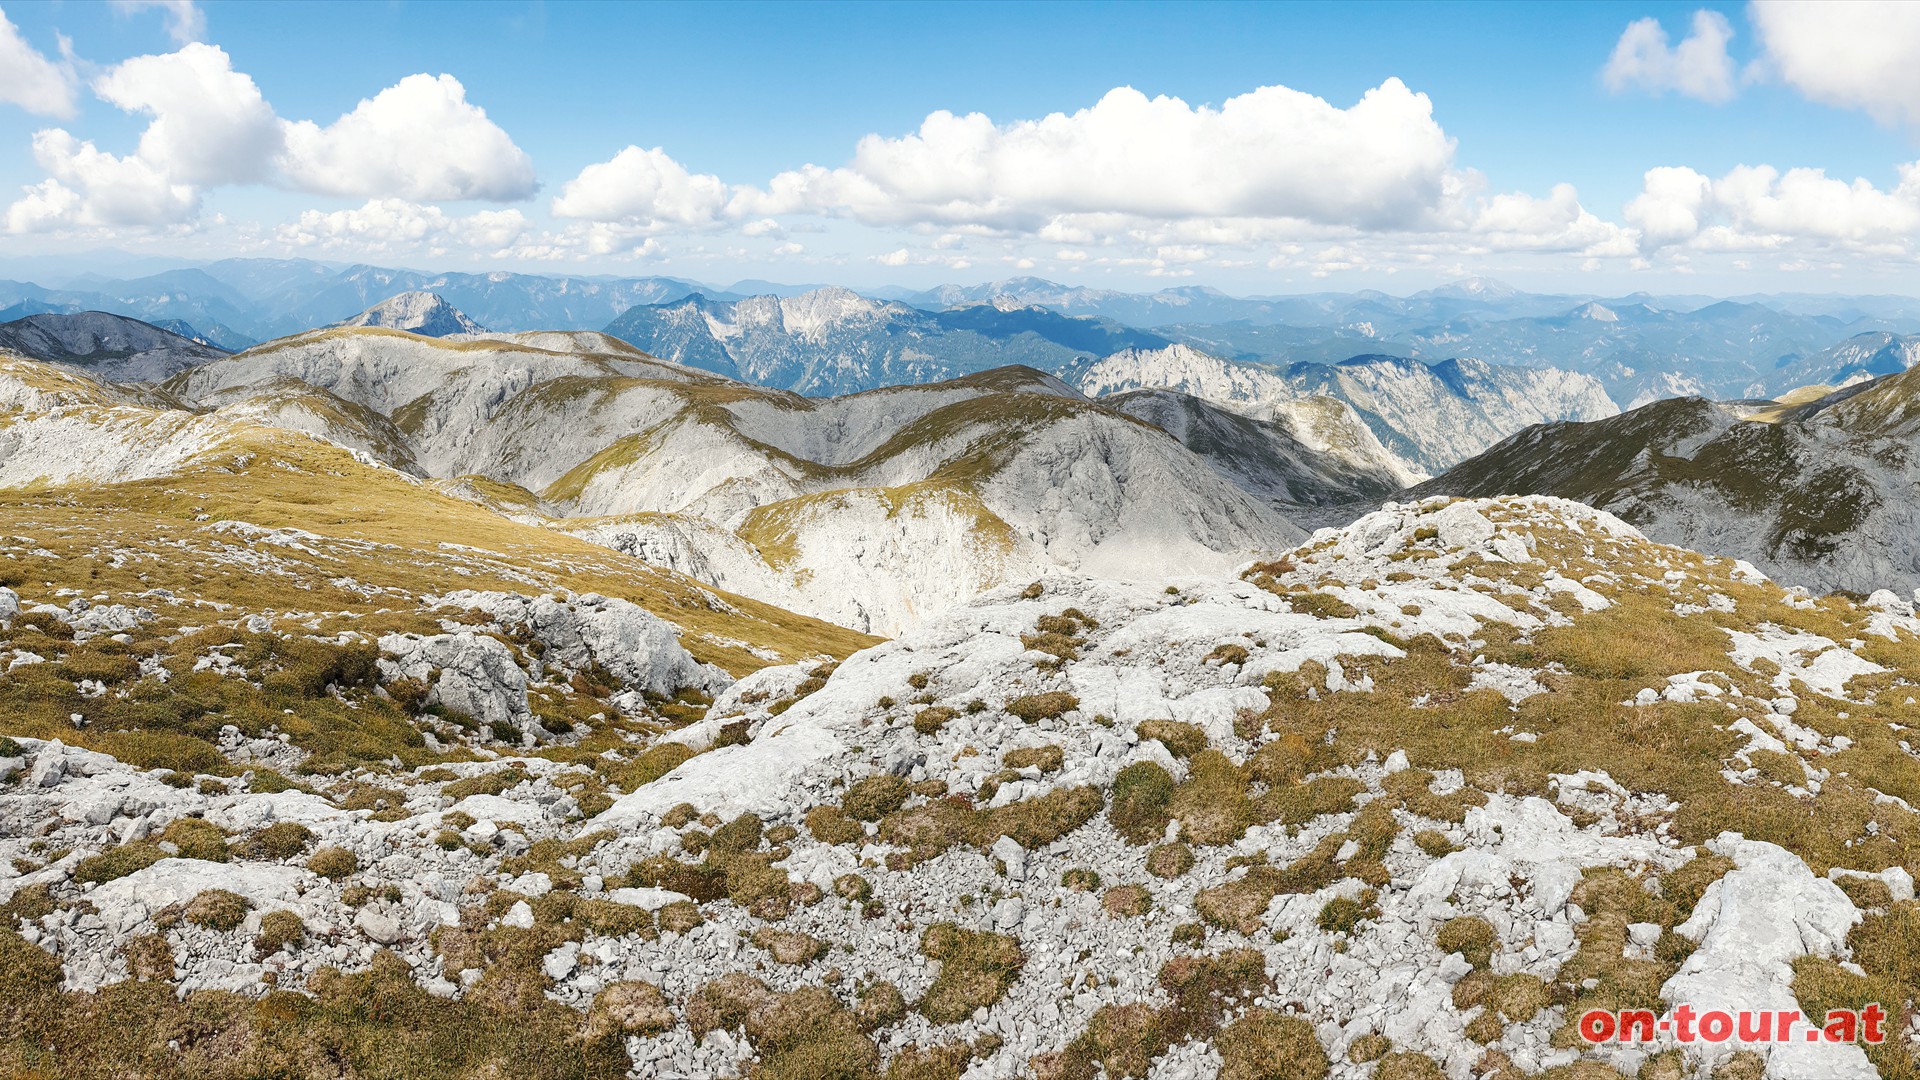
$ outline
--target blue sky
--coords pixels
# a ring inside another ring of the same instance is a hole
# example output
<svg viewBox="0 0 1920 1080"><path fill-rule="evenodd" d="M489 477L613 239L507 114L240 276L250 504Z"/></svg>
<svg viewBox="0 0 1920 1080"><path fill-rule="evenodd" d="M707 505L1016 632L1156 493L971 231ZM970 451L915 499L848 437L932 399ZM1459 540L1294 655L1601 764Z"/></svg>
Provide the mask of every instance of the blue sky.
<svg viewBox="0 0 1920 1080"><path fill-rule="evenodd" d="M1376 287L1407 292L1465 274L1490 274L1531 288L1910 292L1920 228L1920 181L1901 172L1920 155L1920 18L1894 5L1155 4L804 5L7 3L0 48L0 264L105 247L183 259L265 254L406 265L915 285L1031 274L1126 289L1202 283L1245 294ZM922 128L939 111L987 118Z"/></svg>

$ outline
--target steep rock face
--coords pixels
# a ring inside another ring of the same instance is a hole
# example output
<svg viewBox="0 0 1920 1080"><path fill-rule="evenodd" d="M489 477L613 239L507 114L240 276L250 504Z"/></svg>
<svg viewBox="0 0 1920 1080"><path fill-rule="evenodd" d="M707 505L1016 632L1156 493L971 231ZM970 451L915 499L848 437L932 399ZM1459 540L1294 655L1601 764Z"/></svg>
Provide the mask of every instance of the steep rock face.
<svg viewBox="0 0 1920 1080"><path fill-rule="evenodd" d="M1225 480L1157 428L1083 407L1053 406L1054 413L1022 433L1025 437L993 459L1000 466L980 484L981 499L1020 536L1038 545L1054 564L1102 576L1132 578L1163 575L1168 564L1220 571L1246 557L1286 546L1303 534L1274 512Z"/></svg>
<svg viewBox="0 0 1920 1080"><path fill-rule="evenodd" d="M1104 399L1110 405L1169 432L1239 487L1285 505L1315 505L1381 498L1421 478L1392 456L1348 404L1328 397L1310 398L1276 404L1269 420L1257 420L1180 392L1161 390L1126 391Z"/></svg>
<svg viewBox="0 0 1920 1080"><path fill-rule="evenodd" d="M609 325L608 332L649 352L756 384L808 393L829 393L865 389L878 385L934 381L945 373L938 361L924 351L931 318L904 305L866 299L848 290L835 287L793 297L759 296L731 302L694 297L660 309L636 308Z"/></svg>
<svg viewBox="0 0 1920 1080"><path fill-rule="evenodd" d="M461 334L483 333L484 329L436 293L414 291L397 294L349 319L334 325L345 327L370 327L396 330L437 338Z"/></svg>
<svg viewBox="0 0 1920 1080"><path fill-rule="evenodd" d="M131 318L94 311L67 314L39 314L0 325L0 350L9 350L29 358L82 368L102 380L126 382L158 382L181 371L229 355L224 349Z"/></svg>
<svg viewBox="0 0 1920 1080"><path fill-rule="evenodd" d="M1597 381L1590 377L1548 368L1506 368L1464 358L1433 364L1391 356L1359 356L1332 365L1308 363L1277 366L1231 361L1180 344L1163 349L1127 351L1108 356L1079 373L1075 385L1095 398L1136 389L1172 389L1262 419L1273 418L1287 403L1314 396L1327 396L1348 403L1405 467L1428 475L1443 470L1530 424L1563 419L1597 419L1618 412Z"/></svg>
<svg viewBox="0 0 1920 1080"><path fill-rule="evenodd" d="M1547 425L1526 430L1444 475L1411 490L1413 494L1542 493L1574 498L1613 510L1663 541L1747 559L1783 580L1823 591L1920 588L1920 512L1912 495L1920 481L1912 440L1920 410L1920 382L1911 370L1776 413L1774 423L1736 419L1736 411L1696 399L1667 400L1596 423Z"/></svg>
<svg viewBox="0 0 1920 1080"><path fill-rule="evenodd" d="M1683 397L1708 397L1707 387L1697 378L1673 372L1649 372L1631 383L1632 393L1624 410L1629 411L1657 401Z"/></svg>

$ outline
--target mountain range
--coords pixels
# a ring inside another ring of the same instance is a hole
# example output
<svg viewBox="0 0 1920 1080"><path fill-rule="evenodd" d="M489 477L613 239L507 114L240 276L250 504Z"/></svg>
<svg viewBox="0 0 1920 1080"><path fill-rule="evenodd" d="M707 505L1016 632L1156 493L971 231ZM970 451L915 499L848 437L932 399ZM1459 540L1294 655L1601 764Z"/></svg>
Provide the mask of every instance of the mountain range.
<svg viewBox="0 0 1920 1080"><path fill-rule="evenodd" d="M1335 363L1299 362L1287 365L1228 360L1104 319L984 304L931 312L832 288L789 297L762 296L738 301L714 301L697 294L671 304L638 306L607 327L607 333L664 358L746 381L807 394L841 393L938 380L1014 363L1056 374L1092 397L1139 389L1173 389L1267 420L1288 403L1321 396L1341 400L1356 410L1402 468L1430 475L1480 450L1520 427L1549 419L1594 419L1617 411L1597 379L1556 369L1500 367L1465 358L1429 364L1403 357L1361 354Z"/></svg>
<svg viewBox="0 0 1920 1080"><path fill-rule="evenodd" d="M1166 344L1164 339L1108 320L1066 316L1038 308L977 305L932 312L895 302L870 300L846 289L829 288L789 297L763 296L723 302L698 294L671 303L635 306L606 327L606 332L658 356L755 383L805 394L847 393L881 386L928 382L1015 363L1064 374L1083 358L1131 348Z"/></svg>
<svg viewBox="0 0 1920 1080"><path fill-rule="evenodd" d="M1699 296L1535 294L1489 279L1467 279L1400 298L1372 291L1242 298L1197 286L1133 293L1024 278L927 290L875 289L852 303L841 288L747 281L718 286L673 277L591 277L508 272L444 273L299 260L231 259L126 280L84 275L48 285L0 281L0 319L98 309L161 324L176 319L213 344L232 349L346 320L400 292L433 292L482 326L501 331L608 330L640 347L731 374L760 371L765 382L806 393L839 394L890 382L926 381L1018 362L1066 376L1068 363L1129 348L1158 349L1177 342L1229 360L1277 365L1338 362L1358 355L1392 355L1431 363L1470 358L1498 367L1549 368L1593 377L1622 409L1685 393L1723 399L1778 396L1804 384L1843 382L1852 360L1830 352L1862 334L1920 334L1920 301L1894 296L1759 295L1722 299ZM788 341L788 318L805 334Z"/></svg>
<svg viewBox="0 0 1920 1080"><path fill-rule="evenodd" d="M473 317L478 324L511 329L599 329L634 305L678 299L696 290L695 284L668 278L613 279L498 273L435 274L369 266L346 267L303 260L233 259L126 280L79 277L54 288L23 282L0 282L0 316L103 310L155 322L173 318L192 325L213 342L232 349L346 320L399 293L434 292Z"/></svg>
<svg viewBox="0 0 1920 1080"><path fill-rule="evenodd" d="M184 406L180 430L199 437L190 415L204 412L313 433L528 521L563 528L726 588L866 631L890 632L1006 580L1054 566L1129 577L1172 558L1215 566L1397 495L1540 493L1613 509L1660 539L1744 557L1781 578L1824 589L1920 580L1906 494L1914 483L1903 433L1851 420L1873 402L1900 401L1916 338L1875 331L1848 338L1792 369L1834 379L1777 399L1667 398L1619 416L1597 378L1560 370L1374 355L1282 366L1226 359L1099 320L987 304L933 313L836 289L717 302L698 294L622 316L629 337L675 340L664 361L609 333L490 333L437 293L398 293L340 326L275 341L237 354L135 320L101 313L31 316L0 327L0 347L101 379L100 393ZM1008 364L969 373L964 364L985 355L1033 357L1048 368ZM860 388L831 398L796 395L779 383ZM1144 530L1134 504L1165 506L1167 519ZM34 455L15 449L9 475L34 473ZM166 380L157 393L112 386Z"/></svg>

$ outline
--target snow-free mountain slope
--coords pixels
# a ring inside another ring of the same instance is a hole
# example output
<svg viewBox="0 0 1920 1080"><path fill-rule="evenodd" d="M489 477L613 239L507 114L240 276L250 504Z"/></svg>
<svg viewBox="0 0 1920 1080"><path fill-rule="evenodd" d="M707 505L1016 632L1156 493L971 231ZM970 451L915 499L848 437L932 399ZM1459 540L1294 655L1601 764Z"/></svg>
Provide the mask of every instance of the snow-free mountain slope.
<svg viewBox="0 0 1920 1080"><path fill-rule="evenodd" d="M1044 308L1065 314L1095 316L1179 336L1198 326L1240 325L1254 327L1285 324L1297 327L1366 329L1369 337L1466 317L1505 318L1549 314L1571 306L1569 297L1530 295L1490 279L1472 279L1398 298L1375 291L1238 298L1206 286L1185 286L1144 293L1065 285L1030 276L974 285L947 285L924 291L896 290L887 297L932 310L982 303Z"/></svg>
<svg viewBox="0 0 1920 1080"><path fill-rule="evenodd" d="M537 384L561 384L564 379L719 382L710 375L657 361L623 344L594 334L488 335L439 339L375 328L338 328L311 332L259 346L214 365L185 373L168 384L170 391L191 402L230 403L252 395L276 396L296 382L374 411L406 431L412 456L431 475L449 476L492 469L484 447L494 447L509 434L489 428L488 422L501 403ZM557 454L564 458L570 417L553 416L554 425L533 433L534 440L558 441ZM561 472L578 459L568 458L557 464Z"/></svg>
<svg viewBox="0 0 1920 1080"><path fill-rule="evenodd" d="M0 325L0 348L29 358L83 368L104 380L130 382L158 382L180 371L226 356L226 350L171 330L117 315L93 311L70 314L37 314Z"/></svg>
<svg viewBox="0 0 1920 1080"><path fill-rule="evenodd" d="M1781 580L1820 589L1920 588L1920 466L1913 440L1920 404L1920 377L1909 371L1843 390L1809 403L1763 411L1687 398L1661 402L1606 420L1533 427L1413 490L1413 494L1541 493L1573 498L1614 511L1662 541L1747 559Z"/></svg>
<svg viewBox="0 0 1920 1080"><path fill-rule="evenodd" d="M227 259L198 269L127 280L88 279L51 289L29 282L0 282L0 309L23 303L46 305L41 310L72 311L98 309L155 321L173 318L186 320L223 347L235 348L337 322L400 292L423 291L439 294L483 325L521 331L541 328L598 329L635 304L667 302L687 295L701 287L678 279L650 277L628 279L509 273L431 273L360 265L351 267L309 260Z"/></svg>
<svg viewBox="0 0 1920 1080"><path fill-rule="evenodd" d="M1760 304L1722 301L1688 310L1620 302L1581 305L1562 312L1513 318L1449 321L1411 329L1391 339L1409 355L1430 360L1472 355L1496 364L1553 367L1589 374L1601 381L1607 394L1618 403L1638 404L1658 396L1663 382L1692 380L1710 397L1764 396L1817 380L1784 373L1801 357L1810 356L1847 335L1847 325L1833 318L1800 316Z"/></svg>
<svg viewBox="0 0 1920 1080"><path fill-rule="evenodd" d="M991 587L1058 568L1125 576L1151 575L1170 562L1220 570L1295 542L1301 533L1269 505L1270 486L1251 489L1159 428L1087 400L1053 375L1012 367L944 382L821 399L750 386L653 358L596 334L466 335L438 340L361 328L320 332L269 344L168 384L184 400L290 425L373 454L398 468L445 480L474 476L521 491L513 502L572 531L766 601L863 630L887 634ZM1293 481L1310 490L1317 467L1341 478L1353 471L1345 451L1292 449Z"/></svg>
<svg viewBox="0 0 1920 1080"><path fill-rule="evenodd" d="M38 489L71 484L106 484L166 475L226 445L236 426L220 418L187 412L146 388L105 385L73 368L47 364L0 352L0 486Z"/></svg>
<svg viewBox="0 0 1920 1080"><path fill-rule="evenodd" d="M413 291L397 294L336 325L344 327L367 327L391 329L437 338L456 335L485 333L484 329L440 296L431 292Z"/></svg>
<svg viewBox="0 0 1920 1080"><path fill-rule="evenodd" d="M746 568L767 584L725 577L726 586L857 628L887 633L998 583L1025 580L1054 566L1124 576L1151 574L1169 563L1220 568L1291 543L1299 531L1158 428L1085 402L1035 372L1025 385L1010 385L1003 372L950 383L883 390L822 402L735 393L718 411L695 411L610 446L542 489L544 497L576 514L632 514L656 509L688 514L734 529L757 556ZM626 550L640 550L658 521L647 517L594 529Z"/></svg>
<svg viewBox="0 0 1920 1080"><path fill-rule="evenodd" d="M0 309L0 323L11 322L33 315L46 314L76 314L85 309L78 305L48 302L34 299L24 299Z"/></svg>
<svg viewBox="0 0 1920 1080"><path fill-rule="evenodd" d="M1796 414L1811 423L1861 435L1910 440L1920 435L1920 370L1910 367L1897 373L1844 388L1799 408Z"/></svg>
<svg viewBox="0 0 1920 1080"><path fill-rule="evenodd" d="M705 586L542 528L515 523L318 438L263 423L256 400L195 413L47 365L18 360L0 363L0 509L25 517L44 512L64 530L42 541L50 553L32 558L110 561L114 588L171 589L178 599L215 586L285 614L305 610L288 591L319 590L305 604L342 589L366 604L463 588L531 587L624 597L684 627L696 656L746 671L778 656L797 659L864 641L857 635L738 597L719 596ZM195 582L187 562L161 563L177 529L187 550L239 574L250 566L264 575L259 582ZM333 396L323 400L352 422L378 428L363 406ZM245 552L285 549L283 563ZM228 542L241 545L229 559L218 554Z"/></svg>
<svg viewBox="0 0 1920 1080"><path fill-rule="evenodd" d="M1213 289L1192 287L1162 290L1151 294L1133 294L1115 290L1068 286L1030 276L970 286L948 285L924 291L904 291L891 298L933 311L978 304L1006 304L1051 310L1065 315L1094 316L1148 329L1172 323L1261 319L1269 307L1257 301L1239 300Z"/></svg>
<svg viewBox="0 0 1920 1080"><path fill-rule="evenodd" d="M1085 402L1054 379L1016 368L926 387L896 388L825 400L736 395L706 420L657 426L638 443L618 442L543 490L547 501L583 514L627 504L616 518L556 524L720 584L849 625L884 632L943 609L995 583L1023 580L1054 567L1129 576L1151 574L1170 562L1219 567L1289 542L1299 531L1157 428ZM676 518L638 512L642 493ZM705 471L688 477L691 462Z"/></svg>

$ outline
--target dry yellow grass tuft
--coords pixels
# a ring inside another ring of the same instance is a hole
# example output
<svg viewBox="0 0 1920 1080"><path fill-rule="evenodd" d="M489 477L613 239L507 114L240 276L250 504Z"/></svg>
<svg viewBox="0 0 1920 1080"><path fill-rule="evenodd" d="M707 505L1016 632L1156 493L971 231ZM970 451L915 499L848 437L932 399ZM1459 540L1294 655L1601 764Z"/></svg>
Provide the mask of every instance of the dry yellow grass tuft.
<svg viewBox="0 0 1920 1080"><path fill-rule="evenodd" d="M966 930L951 923L942 923L929 927L920 938L925 955L941 963L940 972L918 1005L918 1010L935 1023L953 1023L970 1016L975 1009L991 1005L1003 996L1027 960L1014 937L991 932Z"/></svg>

